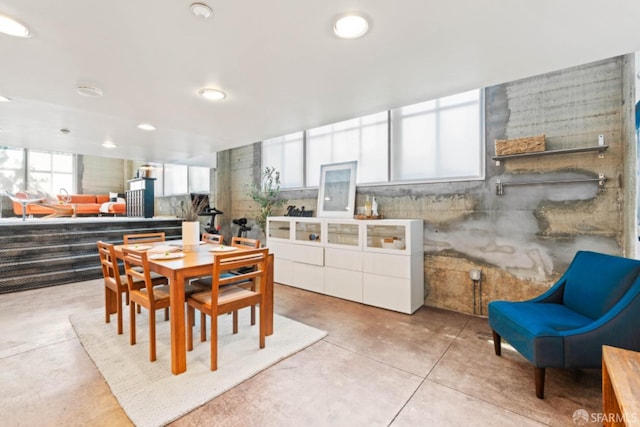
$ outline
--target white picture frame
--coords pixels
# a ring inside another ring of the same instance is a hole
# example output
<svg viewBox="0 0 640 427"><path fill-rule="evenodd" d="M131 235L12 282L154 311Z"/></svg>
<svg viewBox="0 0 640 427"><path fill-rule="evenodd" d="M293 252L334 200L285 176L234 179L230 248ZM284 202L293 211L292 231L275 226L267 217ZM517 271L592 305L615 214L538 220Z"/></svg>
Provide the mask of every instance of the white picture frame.
<svg viewBox="0 0 640 427"><path fill-rule="evenodd" d="M320 185L318 194L317 213L317 217L338 218L353 218L355 209L355 200L357 161L350 161L338 163L321 165Z"/></svg>

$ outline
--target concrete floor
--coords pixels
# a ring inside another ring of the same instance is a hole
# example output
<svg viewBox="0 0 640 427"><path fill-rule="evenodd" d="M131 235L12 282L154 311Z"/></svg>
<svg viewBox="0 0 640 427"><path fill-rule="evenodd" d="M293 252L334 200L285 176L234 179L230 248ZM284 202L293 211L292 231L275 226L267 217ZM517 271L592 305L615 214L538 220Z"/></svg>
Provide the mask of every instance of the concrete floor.
<svg viewBox="0 0 640 427"><path fill-rule="evenodd" d="M546 399L538 400L534 394L532 367L517 353L504 347L502 357L495 356L486 319L425 307L410 316L345 301L276 284L276 312L329 332L325 339L273 366L175 422L173 426L434 426L575 426L571 415L580 408L594 414L601 411L601 375L598 370L582 371L547 370ZM94 280L0 296L0 413L2 426L130 426L130 422L78 340L68 320L68 315L100 307L103 303L102 280Z"/></svg>

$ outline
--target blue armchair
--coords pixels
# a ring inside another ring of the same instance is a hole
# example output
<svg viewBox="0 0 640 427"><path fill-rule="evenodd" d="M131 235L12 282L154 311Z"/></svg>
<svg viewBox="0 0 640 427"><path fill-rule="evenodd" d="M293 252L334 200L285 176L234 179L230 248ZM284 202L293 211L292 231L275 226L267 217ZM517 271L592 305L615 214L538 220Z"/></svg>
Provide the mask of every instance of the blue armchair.
<svg viewBox="0 0 640 427"><path fill-rule="evenodd" d="M544 396L545 368L601 368L602 346L607 345L639 351L640 345L640 261L621 257L586 251L579 251L562 277L545 293L533 299L521 302L495 301L488 304L488 320L493 332L495 354L501 356L501 337L533 364L536 394L541 400Z"/></svg>

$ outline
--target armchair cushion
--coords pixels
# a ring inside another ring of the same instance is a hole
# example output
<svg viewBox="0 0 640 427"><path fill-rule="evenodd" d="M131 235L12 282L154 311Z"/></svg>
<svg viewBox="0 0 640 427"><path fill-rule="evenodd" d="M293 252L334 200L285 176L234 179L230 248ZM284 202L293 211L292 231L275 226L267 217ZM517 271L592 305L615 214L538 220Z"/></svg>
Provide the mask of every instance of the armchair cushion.
<svg viewBox="0 0 640 427"><path fill-rule="evenodd" d="M578 253L565 276L566 280L564 291L563 304L572 310L594 320L599 318L612 308L627 291L638 274L638 261L605 254L584 251Z"/></svg>

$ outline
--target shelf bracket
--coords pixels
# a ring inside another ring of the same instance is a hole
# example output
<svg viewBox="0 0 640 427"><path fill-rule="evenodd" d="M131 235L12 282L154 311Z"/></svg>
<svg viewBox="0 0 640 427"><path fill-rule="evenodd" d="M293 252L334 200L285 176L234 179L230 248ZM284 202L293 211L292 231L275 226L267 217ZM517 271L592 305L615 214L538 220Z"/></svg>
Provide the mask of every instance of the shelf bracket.
<svg viewBox="0 0 640 427"><path fill-rule="evenodd" d="M599 173L598 178L573 179L561 180L533 181L513 182L509 182L503 183L500 179L496 180L496 195L500 196L504 195L504 187L507 186L535 185L546 184L564 184L592 182L598 182L598 192L602 192L606 183L607 179L604 173Z"/></svg>

